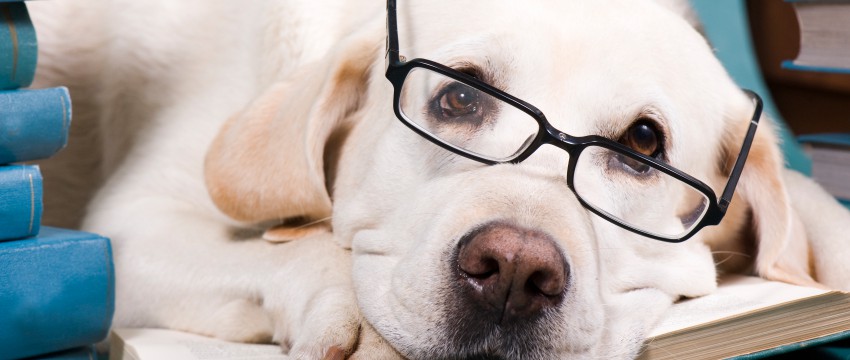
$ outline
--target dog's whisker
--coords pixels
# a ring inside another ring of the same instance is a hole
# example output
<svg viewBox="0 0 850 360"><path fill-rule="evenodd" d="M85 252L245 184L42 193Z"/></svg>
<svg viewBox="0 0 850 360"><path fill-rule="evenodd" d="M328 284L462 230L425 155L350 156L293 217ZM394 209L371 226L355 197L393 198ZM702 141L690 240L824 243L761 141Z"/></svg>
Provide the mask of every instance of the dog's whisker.
<svg viewBox="0 0 850 360"><path fill-rule="evenodd" d="M715 262L715 266L718 266L728 261L736 256L741 256L746 258L750 258L751 256L747 254L738 252L730 251L716 251L711 253L714 255L719 254L724 254L729 255L719 261Z"/></svg>
<svg viewBox="0 0 850 360"><path fill-rule="evenodd" d="M307 227L329 221L332 219L332 216L328 216L328 217L317 219L313 221L308 222L295 227L296 229L301 228Z"/></svg>
<svg viewBox="0 0 850 360"><path fill-rule="evenodd" d="M712 254L722 254L737 255L749 258L752 256L746 253L731 251L712 251Z"/></svg>

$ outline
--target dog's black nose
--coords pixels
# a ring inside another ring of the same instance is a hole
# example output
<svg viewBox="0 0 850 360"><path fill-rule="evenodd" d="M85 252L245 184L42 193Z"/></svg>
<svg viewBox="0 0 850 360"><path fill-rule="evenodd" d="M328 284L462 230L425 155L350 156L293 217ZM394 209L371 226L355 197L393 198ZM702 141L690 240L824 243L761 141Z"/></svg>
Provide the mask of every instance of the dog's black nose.
<svg viewBox="0 0 850 360"><path fill-rule="evenodd" d="M502 222L492 222L471 232L462 238L457 249L457 269L462 290L472 306L484 316L492 319L500 324L511 323L535 316L545 309L558 305L562 300L566 291L570 270L565 258L551 237L542 232L521 227Z"/></svg>

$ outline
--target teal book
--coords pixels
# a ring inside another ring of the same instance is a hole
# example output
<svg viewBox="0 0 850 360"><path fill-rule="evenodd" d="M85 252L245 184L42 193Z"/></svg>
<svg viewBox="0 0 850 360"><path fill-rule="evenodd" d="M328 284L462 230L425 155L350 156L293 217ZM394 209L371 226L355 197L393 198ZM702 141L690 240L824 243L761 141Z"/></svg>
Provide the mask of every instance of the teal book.
<svg viewBox="0 0 850 360"><path fill-rule="evenodd" d="M781 65L783 68L791 70L803 71L824 72L829 73L850 74L850 67L846 68L842 67L827 66L813 65L803 65L798 63L793 60L786 60L781 63Z"/></svg>
<svg viewBox="0 0 850 360"><path fill-rule="evenodd" d="M823 133L821 134L817 134L801 135L797 138L799 142L806 144L816 144L840 147L845 147L850 148L850 133Z"/></svg>
<svg viewBox="0 0 850 360"><path fill-rule="evenodd" d="M24 2L0 2L0 49L0 89L14 89L28 86L33 82L37 60L37 44L36 33Z"/></svg>
<svg viewBox="0 0 850 360"><path fill-rule="evenodd" d="M33 90L14 90L0 91L0 164L36 160L46 158L56 153L66 145L72 114L71 102L68 90L64 87Z"/></svg>
<svg viewBox="0 0 850 360"><path fill-rule="evenodd" d="M38 234L41 220L43 203L42 192L42 176L37 165L7 165L0 167L0 241L29 237Z"/></svg>
<svg viewBox="0 0 850 360"><path fill-rule="evenodd" d="M95 234L42 226L40 233L34 237L13 241L0 242L0 329L0 359L16 359L41 356L63 350L87 346L105 339L111 324L114 308L114 272L111 247L109 239Z"/></svg>

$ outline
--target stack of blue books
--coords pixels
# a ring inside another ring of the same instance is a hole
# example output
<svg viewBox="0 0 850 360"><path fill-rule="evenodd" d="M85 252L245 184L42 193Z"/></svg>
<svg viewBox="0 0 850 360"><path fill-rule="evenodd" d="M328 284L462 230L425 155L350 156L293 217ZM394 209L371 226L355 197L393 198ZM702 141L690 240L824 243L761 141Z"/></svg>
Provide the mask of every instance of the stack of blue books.
<svg viewBox="0 0 850 360"><path fill-rule="evenodd" d="M41 226L42 204L42 177L38 166L26 162L50 157L66 145L71 117L71 103L67 88L21 89L31 85L37 61L37 45L36 34L24 2L0 0L0 359L36 358L41 359L89 359L96 355L92 344L105 339L110 326L114 307L114 273L109 239L91 233Z"/></svg>

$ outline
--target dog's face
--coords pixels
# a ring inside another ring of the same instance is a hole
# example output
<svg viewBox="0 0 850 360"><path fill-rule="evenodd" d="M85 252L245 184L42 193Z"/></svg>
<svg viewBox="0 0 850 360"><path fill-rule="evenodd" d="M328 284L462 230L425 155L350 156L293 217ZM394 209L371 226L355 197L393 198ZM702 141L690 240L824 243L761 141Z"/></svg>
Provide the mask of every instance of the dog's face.
<svg viewBox="0 0 850 360"><path fill-rule="evenodd" d="M448 152L405 127L393 114L393 89L383 76L383 31L357 35L322 65L273 88L250 109L229 123L208 156L208 183L219 206L234 217L254 221L297 216L321 219L333 208L333 229L341 244L351 247L354 260L354 283L363 313L379 332L402 353L413 358L619 358L636 356L643 337L676 298L705 295L714 289L716 272L710 246L735 236L747 217L744 204L739 204L721 228L706 231L681 244L664 243L629 232L587 211L566 184L568 153L545 145L522 163L488 166ZM729 79L704 40L685 20L651 2L475 2L462 4L440 1L400 4L401 53L409 57L421 57L470 71L497 87L540 108L553 126L573 136L601 135L633 147L651 147L660 158L721 192L755 106ZM252 148L242 160L270 151L299 153L299 160L272 160L255 166L268 177L285 177L274 185L297 183L301 188L287 190L254 183L235 186L228 165L237 162L225 149ZM754 147L751 163L765 172L774 172L779 162L769 124ZM671 203L638 197L609 199L628 202L650 214ZM320 140L301 149L287 132ZM272 124L245 136L245 123ZM497 143L512 136L497 129L487 136ZM274 205L263 205L261 199L289 199ZM760 219L782 218L780 214L753 215ZM742 203L764 196L743 194ZM673 197L675 207L691 200ZM302 168L307 175L288 174ZM278 106L295 115L281 115Z"/></svg>
<svg viewBox="0 0 850 360"><path fill-rule="evenodd" d="M566 184L568 153L554 147L544 147L518 165L487 166L447 152L401 125L389 111L392 97L386 82L375 78L369 94L378 94L364 112L364 124L351 139L373 139L350 144L349 150L366 154L351 159L371 159L341 178L358 182L336 187L335 230L345 239L351 238L355 258L355 283L365 316L402 352L415 358L455 357L486 354L508 358L562 358L567 354L590 357L620 357L634 354L637 336L647 331L655 319L676 297L706 294L713 289L715 272L709 249L698 238L682 244L666 244L624 230L584 210ZM744 125L753 109L744 96L731 97L725 94L739 94L713 58L704 40L684 21L648 4L616 4L622 8L611 12L612 4L577 4L534 7L522 3L489 3L466 7L462 12L479 14L472 19L448 17L446 6L411 4L408 35L402 37L402 54L426 58L454 67L462 66L541 109L555 127L572 135L601 135L620 141L643 121L651 121L664 157L675 166L720 188L724 183L719 172L720 142L729 111ZM647 212L660 211L657 199L631 199ZM512 138L497 128L490 138ZM377 138L358 132L375 132Z"/></svg>

